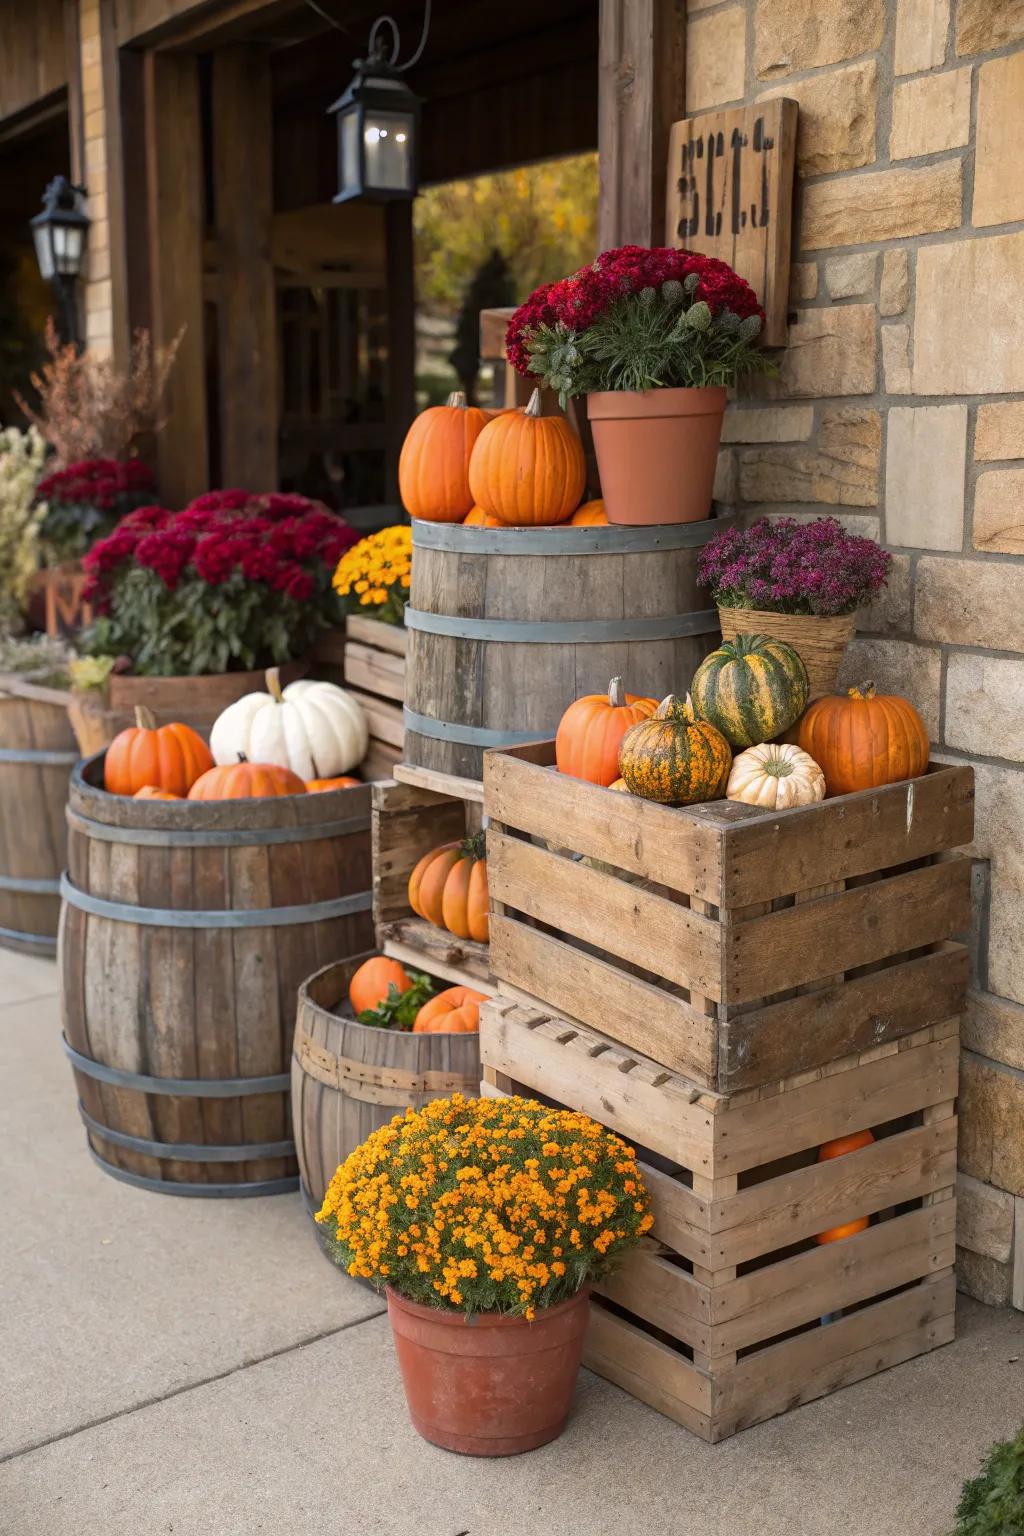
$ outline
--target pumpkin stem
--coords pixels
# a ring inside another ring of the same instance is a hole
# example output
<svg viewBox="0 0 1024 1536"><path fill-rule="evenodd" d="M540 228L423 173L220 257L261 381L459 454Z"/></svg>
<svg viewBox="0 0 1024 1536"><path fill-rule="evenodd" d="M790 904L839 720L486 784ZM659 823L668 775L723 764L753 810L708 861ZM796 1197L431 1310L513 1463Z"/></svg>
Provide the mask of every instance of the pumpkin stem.
<svg viewBox="0 0 1024 1536"><path fill-rule="evenodd" d="M532 393L528 402L524 409L524 414L529 417L538 418L542 416L542 409L541 392L540 388L535 388Z"/></svg>
<svg viewBox="0 0 1024 1536"><path fill-rule="evenodd" d="M265 679L267 690L277 704L283 703L283 695L280 683L280 675L279 668L273 667L266 670Z"/></svg>
<svg viewBox="0 0 1024 1536"><path fill-rule="evenodd" d="M157 722L153 713L146 705L136 705L134 711L136 726L141 729L152 730L156 728Z"/></svg>
<svg viewBox="0 0 1024 1536"><path fill-rule="evenodd" d="M243 764L247 763L248 759L245 753L238 751L236 754L238 763Z"/></svg>
<svg viewBox="0 0 1024 1536"><path fill-rule="evenodd" d="M876 694L876 687L873 680L868 680L855 687L851 687L847 690L849 698L859 700L870 700L874 698Z"/></svg>
<svg viewBox="0 0 1024 1536"><path fill-rule="evenodd" d="M450 408L461 409L468 409L466 393L460 390L449 392L446 402L446 406Z"/></svg>
<svg viewBox="0 0 1024 1536"><path fill-rule="evenodd" d="M467 837L459 843L460 854L464 857L477 861L485 859L485 831L480 831Z"/></svg>
<svg viewBox="0 0 1024 1536"><path fill-rule="evenodd" d="M627 700L623 685L622 677L611 678L608 689L608 700L610 707L619 708L626 706Z"/></svg>

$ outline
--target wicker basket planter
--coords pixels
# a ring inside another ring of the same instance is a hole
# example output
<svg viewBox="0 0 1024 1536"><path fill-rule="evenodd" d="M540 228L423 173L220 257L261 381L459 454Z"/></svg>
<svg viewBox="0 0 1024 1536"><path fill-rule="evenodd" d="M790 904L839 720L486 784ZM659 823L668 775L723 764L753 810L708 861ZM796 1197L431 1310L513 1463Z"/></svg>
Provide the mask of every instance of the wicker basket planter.
<svg viewBox="0 0 1024 1536"><path fill-rule="evenodd" d="M800 655L807 669L810 687L809 700L838 690L838 672L846 650L855 632L856 615L827 616L784 614L761 610L719 606L718 612L723 639L730 642L739 634L766 634L792 645Z"/></svg>

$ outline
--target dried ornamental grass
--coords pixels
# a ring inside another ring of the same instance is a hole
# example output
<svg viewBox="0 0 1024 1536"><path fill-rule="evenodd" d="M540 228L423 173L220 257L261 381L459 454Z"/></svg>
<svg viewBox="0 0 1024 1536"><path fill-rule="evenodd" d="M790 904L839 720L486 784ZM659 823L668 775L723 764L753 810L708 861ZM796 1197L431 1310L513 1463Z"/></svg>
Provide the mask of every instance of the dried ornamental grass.
<svg viewBox="0 0 1024 1536"><path fill-rule="evenodd" d="M380 1290L387 1284L409 1300L441 1308L534 1316L537 1310L570 1298L649 1231L654 1221L633 1148L583 1114L547 1107L519 1097L475 1100L457 1094L396 1118L372 1135L337 1169L317 1216L335 1260L352 1275L369 1280Z"/></svg>

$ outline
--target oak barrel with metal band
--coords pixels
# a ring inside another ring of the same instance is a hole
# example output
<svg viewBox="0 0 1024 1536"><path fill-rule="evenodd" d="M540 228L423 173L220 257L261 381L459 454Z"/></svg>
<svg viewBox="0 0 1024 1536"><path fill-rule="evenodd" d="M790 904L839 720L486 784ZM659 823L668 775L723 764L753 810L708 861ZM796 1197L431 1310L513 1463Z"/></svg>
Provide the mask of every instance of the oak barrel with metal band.
<svg viewBox="0 0 1024 1536"><path fill-rule="evenodd" d="M405 755L410 764L479 779L485 750L554 735L563 710L580 694L605 690L612 675L621 675L628 692L657 697L685 688L697 664L719 639L718 614L695 578L701 549L729 520L714 518L685 525L528 528L489 528L413 521L413 572L405 625L408 630Z"/></svg>
<svg viewBox="0 0 1024 1536"><path fill-rule="evenodd" d="M372 942L369 786L305 795L210 802L139 801L104 792L100 755L83 763L73 773L68 808L68 868L62 880L60 962L65 1048L73 1069L89 1145L99 1166L123 1181L168 1193L207 1197L270 1194L299 1187L289 1107L289 1067L297 990L306 976L333 956L360 950Z"/></svg>

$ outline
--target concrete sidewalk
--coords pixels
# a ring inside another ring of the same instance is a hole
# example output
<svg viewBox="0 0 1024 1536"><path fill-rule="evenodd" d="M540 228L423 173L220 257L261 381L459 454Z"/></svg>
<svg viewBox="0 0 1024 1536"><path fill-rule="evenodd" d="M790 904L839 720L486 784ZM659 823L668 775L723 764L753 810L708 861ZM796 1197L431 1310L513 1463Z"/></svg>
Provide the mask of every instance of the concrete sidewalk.
<svg viewBox="0 0 1024 1536"><path fill-rule="evenodd" d="M54 966L0 952L0 1151L5 1239L0 1248L0 1536L564 1536L945 1536L960 1487L992 1440L1014 1432L1024 1417L1024 1314L986 1309L960 1299L957 1343L710 1448L608 1384L584 1373L571 1426L556 1444L526 1457L492 1463L454 1457L426 1445L409 1429L382 1303L324 1262L298 1197L236 1202L171 1199L131 1189L103 1175L89 1159L61 1047Z"/></svg>

